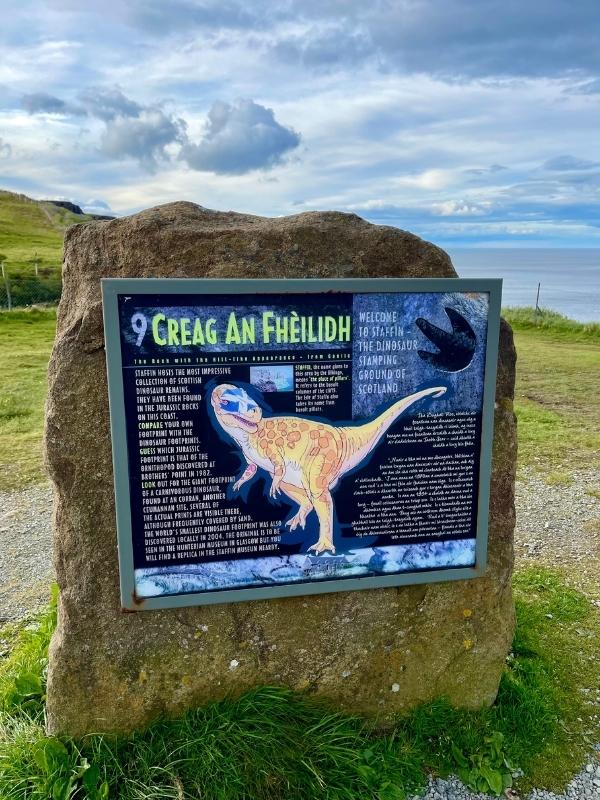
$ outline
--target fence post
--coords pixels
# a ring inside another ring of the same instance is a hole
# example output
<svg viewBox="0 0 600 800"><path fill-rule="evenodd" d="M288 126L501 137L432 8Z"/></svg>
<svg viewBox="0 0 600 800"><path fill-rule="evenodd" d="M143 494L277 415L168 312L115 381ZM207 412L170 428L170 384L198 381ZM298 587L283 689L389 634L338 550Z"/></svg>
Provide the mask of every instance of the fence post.
<svg viewBox="0 0 600 800"><path fill-rule="evenodd" d="M2 260L1 267L2 277L4 281L7 298L7 305L9 312L12 308L12 300L10 290L10 285L8 277L5 270L5 264Z"/></svg>

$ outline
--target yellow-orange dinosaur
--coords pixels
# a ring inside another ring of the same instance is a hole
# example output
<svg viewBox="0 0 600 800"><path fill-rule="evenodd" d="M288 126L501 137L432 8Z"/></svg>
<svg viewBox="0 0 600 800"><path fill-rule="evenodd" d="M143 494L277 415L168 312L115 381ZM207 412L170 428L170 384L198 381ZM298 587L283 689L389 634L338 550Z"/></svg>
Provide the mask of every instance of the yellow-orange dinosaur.
<svg viewBox="0 0 600 800"><path fill-rule="evenodd" d="M333 502L331 491L342 476L360 464L372 450L397 418L410 406L424 397L439 397L447 391L445 387L428 388L401 399L375 419L355 426L338 426L292 416L275 416L263 419L263 410L242 388L229 384L220 384L212 392L211 401L218 423L239 445L248 464L241 477L233 485L234 492L255 475L259 466L272 475L271 496L275 497L282 492L299 505L298 512L285 523L292 531L299 525L304 528L309 514L314 509L318 517L320 530L318 541L309 548L317 553L328 551L335 553L333 538Z"/></svg>

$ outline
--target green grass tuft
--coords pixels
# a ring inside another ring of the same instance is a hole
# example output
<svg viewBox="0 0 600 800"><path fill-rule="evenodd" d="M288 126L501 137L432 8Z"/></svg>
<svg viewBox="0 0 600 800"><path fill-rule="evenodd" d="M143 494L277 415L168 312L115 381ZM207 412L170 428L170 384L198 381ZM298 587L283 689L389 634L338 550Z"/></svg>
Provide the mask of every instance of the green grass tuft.
<svg viewBox="0 0 600 800"><path fill-rule="evenodd" d="M547 474L545 478L547 484L555 486L568 486L573 484L573 480L572 476L568 473L563 471L552 471Z"/></svg>
<svg viewBox="0 0 600 800"><path fill-rule="evenodd" d="M0 715L24 716L28 719L42 719L44 710L45 688L48 646L56 624L56 608L57 590L54 586L49 608L17 632L11 630L12 647L9 656L0 663Z"/></svg>
<svg viewBox="0 0 600 800"><path fill-rule="evenodd" d="M420 707L399 719L393 731L377 732L362 719L337 713L300 695L281 688L265 687L191 711L180 719L159 721L143 731L128 737L89 736L79 741L44 736L43 722L47 642L56 616L53 609L22 633L9 658L0 667L0 796L9 800L36 800L49 797L103 800L108 797L129 800L202 797L206 800L273 800L329 798L333 800L401 800L424 787L428 772L440 775L458 774L475 789L501 793L516 765L526 773L519 786L523 791L535 785L559 790L583 762L587 750L600 734L585 694L600 682L596 654L600 646L599 613L582 594L566 585L560 573L532 567L514 576L518 624L512 652L507 662L496 703L491 708L475 711L453 708L443 699Z"/></svg>
<svg viewBox="0 0 600 800"><path fill-rule="evenodd" d="M503 315L515 330L537 331L549 334L555 337L567 338L573 341L593 341L600 342L600 323L594 322L585 323L573 320L554 311L547 309L542 309L538 312L532 307L507 307L502 310Z"/></svg>

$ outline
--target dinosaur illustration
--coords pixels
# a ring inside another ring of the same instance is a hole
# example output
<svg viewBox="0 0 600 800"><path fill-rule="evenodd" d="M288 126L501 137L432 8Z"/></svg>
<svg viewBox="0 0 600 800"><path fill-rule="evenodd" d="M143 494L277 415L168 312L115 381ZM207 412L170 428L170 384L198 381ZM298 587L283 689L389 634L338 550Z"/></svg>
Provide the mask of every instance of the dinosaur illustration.
<svg viewBox="0 0 600 800"><path fill-rule="evenodd" d="M342 476L359 465L375 447L394 422L406 409L425 397L440 398L446 391L446 386L425 389L398 401L376 418L359 425L337 426L295 416L274 416L263 419L263 410L242 388L229 384L220 384L212 391L211 402L218 423L224 431L232 437L243 452L247 465L242 475L233 485L234 492L254 476L259 468L266 470L272 477L270 496L275 497L282 492L298 505L298 511L285 524L292 530L305 526L308 515L315 509L319 523L319 538L309 549L319 554L328 551L335 553L333 538L333 501L331 492Z"/></svg>

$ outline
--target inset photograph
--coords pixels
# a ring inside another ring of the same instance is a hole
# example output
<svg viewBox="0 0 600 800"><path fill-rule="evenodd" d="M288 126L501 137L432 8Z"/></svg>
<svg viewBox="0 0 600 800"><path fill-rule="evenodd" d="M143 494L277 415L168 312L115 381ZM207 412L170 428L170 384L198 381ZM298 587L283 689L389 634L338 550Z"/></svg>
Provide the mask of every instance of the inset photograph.
<svg viewBox="0 0 600 800"><path fill-rule="evenodd" d="M293 365L264 365L262 366L250 367L250 380L251 384L262 392L286 392L294 390L294 369Z"/></svg>

